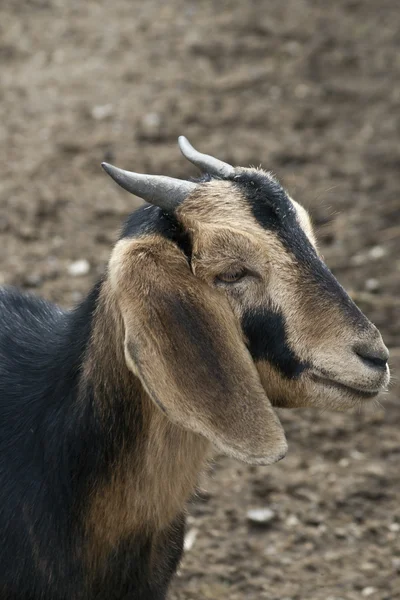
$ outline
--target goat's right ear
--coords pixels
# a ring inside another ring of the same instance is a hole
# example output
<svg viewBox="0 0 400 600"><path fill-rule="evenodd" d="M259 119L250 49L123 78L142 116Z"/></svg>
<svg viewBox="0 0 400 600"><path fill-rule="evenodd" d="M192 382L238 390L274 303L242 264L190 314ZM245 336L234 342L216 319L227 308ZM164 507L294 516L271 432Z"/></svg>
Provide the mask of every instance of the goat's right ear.
<svg viewBox="0 0 400 600"><path fill-rule="evenodd" d="M140 379L147 393L169 419L178 425L204 436L229 455L253 464L270 464L282 458L287 450L285 435L260 382L257 370L244 343L239 325L225 296L194 276L183 253L173 242L158 235L149 235L139 238L123 238L115 247L109 266L110 281L123 318L125 329L125 355L128 366Z"/></svg>

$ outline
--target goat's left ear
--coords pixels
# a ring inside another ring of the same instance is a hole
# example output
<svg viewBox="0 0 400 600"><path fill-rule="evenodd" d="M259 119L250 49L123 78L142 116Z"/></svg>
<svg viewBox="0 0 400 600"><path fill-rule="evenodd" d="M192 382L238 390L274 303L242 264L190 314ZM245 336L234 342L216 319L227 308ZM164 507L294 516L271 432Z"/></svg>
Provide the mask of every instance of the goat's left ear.
<svg viewBox="0 0 400 600"><path fill-rule="evenodd" d="M125 327L125 355L128 366L140 379L148 394L169 419L182 427L203 435L229 455L253 464L270 464L285 456L287 448L284 432L259 380L258 372L244 343L239 325L227 300L222 294L194 276L184 255L174 243L157 235L134 239L122 239L115 248L109 265L110 283L118 301Z"/></svg>

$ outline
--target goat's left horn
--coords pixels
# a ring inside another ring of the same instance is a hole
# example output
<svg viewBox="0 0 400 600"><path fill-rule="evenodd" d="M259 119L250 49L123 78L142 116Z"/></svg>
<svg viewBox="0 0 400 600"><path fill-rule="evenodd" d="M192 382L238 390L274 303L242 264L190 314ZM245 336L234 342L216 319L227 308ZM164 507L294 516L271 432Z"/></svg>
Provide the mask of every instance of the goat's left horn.
<svg viewBox="0 0 400 600"><path fill-rule="evenodd" d="M233 176L235 174L235 170L233 166L209 155L198 152L189 142L185 136L179 136L178 141L179 146L182 153L188 160L194 164L201 170L215 176L225 178Z"/></svg>
<svg viewBox="0 0 400 600"><path fill-rule="evenodd" d="M154 175L140 174L123 170L104 162L103 161L102 166L105 171L109 175L124 189L152 204L156 205L168 212L173 212L180 203L190 194L196 189L197 185L194 183L165 176L158 176Z"/></svg>

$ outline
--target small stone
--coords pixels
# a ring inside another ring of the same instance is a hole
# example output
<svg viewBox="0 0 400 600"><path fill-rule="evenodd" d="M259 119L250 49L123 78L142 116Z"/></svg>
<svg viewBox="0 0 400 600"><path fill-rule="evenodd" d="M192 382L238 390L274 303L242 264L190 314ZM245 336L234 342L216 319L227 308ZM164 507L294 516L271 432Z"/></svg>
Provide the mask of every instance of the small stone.
<svg viewBox="0 0 400 600"><path fill-rule="evenodd" d="M104 105L98 105L93 107L91 113L92 117L97 120L101 120L105 119L109 117L113 114L113 105L111 104L108 104Z"/></svg>
<svg viewBox="0 0 400 600"><path fill-rule="evenodd" d="M275 512L268 508L257 508L255 509L251 509L247 511L247 518L251 523L259 525L264 525L270 523L275 517Z"/></svg>
<svg viewBox="0 0 400 600"><path fill-rule="evenodd" d="M347 538L347 533L345 529L343 528L336 528L334 534L335 532L335 536L340 539L344 539Z"/></svg>
<svg viewBox="0 0 400 600"><path fill-rule="evenodd" d="M389 530L392 532L396 533L400 531L400 524L395 522L394 522L389 525Z"/></svg>
<svg viewBox="0 0 400 600"><path fill-rule="evenodd" d="M363 597L367 597L371 596L377 591L375 587L370 586L364 588L361 593Z"/></svg>
<svg viewBox="0 0 400 600"><path fill-rule="evenodd" d="M341 458L338 463L340 467L341 467L345 468L349 466L350 462L349 459L345 458Z"/></svg>
<svg viewBox="0 0 400 600"><path fill-rule="evenodd" d="M193 547L199 531L198 529L193 527L189 530L185 536L184 541L184 550L187 551L191 550Z"/></svg>
<svg viewBox="0 0 400 600"><path fill-rule="evenodd" d="M342 553L339 551L329 551L324 554L324 556L325 560L334 562L340 560L342 556Z"/></svg>
<svg viewBox="0 0 400 600"><path fill-rule="evenodd" d="M25 240L32 240L36 239L37 236L35 231L34 228L33 228L28 225L21 225L18 232L20 237Z"/></svg>
<svg viewBox="0 0 400 600"><path fill-rule="evenodd" d="M350 452L351 459L352 458L356 460L361 460L365 458L365 454L356 450L354 450Z"/></svg>
<svg viewBox="0 0 400 600"><path fill-rule="evenodd" d="M90 266L89 262L85 259L75 261L68 266L68 270L69 274L75 277L83 276L84 275L88 274L90 270Z"/></svg>
<svg viewBox="0 0 400 600"><path fill-rule="evenodd" d="M380 463L371 463L369 464L368 464L365 470L365 471L368 475L372 475L377 477L381 477L385 476L385 470Z"/></svg>
<svg viewBox="0 0 400 600"><path fill-rule="evenodd" d="M162 134L163 125L162 120L160 114L154 112L145 114L138 125L138 134L141 139L148 140L158 140Z"/></svg>
<svg viewBox="0 0 400 600"><path fill-rule="evenodd" d="M366 571L371 571L376 569L376 565L370 562L365 562L361 564L361 570Z"/></svg>
<svg viewBox="0 0 400 600"><path fill-rule="evenodd" d="M65 241L61 236L54 236L52 239L52 244L54 248L59 248L64 245Z"/></svg>
<svg viewBox="0 0 400 600"><path fill-rule="evenodd" d="M396 557L392 558L392 567L397 571L400 573L400 557Z"/></svg>
<svg viewBox="0 0 400 600"><path fill-rule="evenodd" d="M360 253L355 255L350 258L350 264L354 266L360 266L366 263L367 261L367 255L364 253Z"/></svg>
<svg viewBox="0 0 400 600"><path fill-rule="evenodd" d="M297 98L302 99L306 98L309 94L310 90L309 86L308 86L304 84L300 84L295 87L294 93Z"/></svg>
<svg viewBox="0 0 400 600"><path fill-rule="evenodd" d="M71 294L71 298L72 302L76 303L80 302L83 298L83 294L81 292L77 291L73 291Z"/></svg>
<svg viewBox="0 0 400 600"><path fill-rule="evenodd" d="M386 249L382 246L377 245L373 247L369 250L368 254L370 258L376 260L381 258L385 256L386 254Z"/></svg>
<svg viewBox="0 0 400 600"><path fill-rule="evenodd" d="M159 114L154 112L150 113L148 113L143 117L142 122L145 127L151 129L155 129L159 127L161 123L161 119Z"/></svg>
<svg viewBox="0 0 400 600"><path fill-rule="evenodd" d="M298 42L293 40L288 42L285 47L287 52L292 56L296 56L299 55L302 49L301 44ZM296 86L295 91L302 86L308 90L308 86L304 84L298 84L300 85Z"/></svg>
<svg viewBox="0 0 400 600"><path fill-rule="evenodd" d="M373 292L378 290L380 286L380 283L378 279L374 278L370 278L365 281L365 289L368 291Z"/></svg>
<svg viewBox="0 0 400 600"><path fill-rule="evenodd" d="M290 516L286 519L286 525L289 527L296 527L300 522L297 516L293 514L292 515L288 515Z"/></svg>
<svg viewBox="0 0 400 600"><path fill-rule="evenodd" d="M36 287L40 286L43 281L42 277L38 274L30 274L25 277L24 282L27 286L32 287Z"/></svg>
<svg viewBox="0 0 400 600"><path fill-rule="evenodd" d="M278 554L277 553L277 549L275 545L268 545L265 549L264 553L266 556L270 556Z"/></svg>

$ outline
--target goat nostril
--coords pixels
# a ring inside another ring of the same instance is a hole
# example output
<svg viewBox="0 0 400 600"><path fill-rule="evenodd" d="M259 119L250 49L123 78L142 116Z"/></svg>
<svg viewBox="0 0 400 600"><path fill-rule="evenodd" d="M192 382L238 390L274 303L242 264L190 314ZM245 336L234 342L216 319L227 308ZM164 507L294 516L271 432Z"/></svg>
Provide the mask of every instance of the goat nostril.
<svg viewBox="0 0 400 600"><path fill-rule="evenodd" d="M383 369L386 368L389 356L388 350L384 347L379 350L372 350L362 347L355 347L354 350L355 352L364 363L370 367Z"/></svg>

